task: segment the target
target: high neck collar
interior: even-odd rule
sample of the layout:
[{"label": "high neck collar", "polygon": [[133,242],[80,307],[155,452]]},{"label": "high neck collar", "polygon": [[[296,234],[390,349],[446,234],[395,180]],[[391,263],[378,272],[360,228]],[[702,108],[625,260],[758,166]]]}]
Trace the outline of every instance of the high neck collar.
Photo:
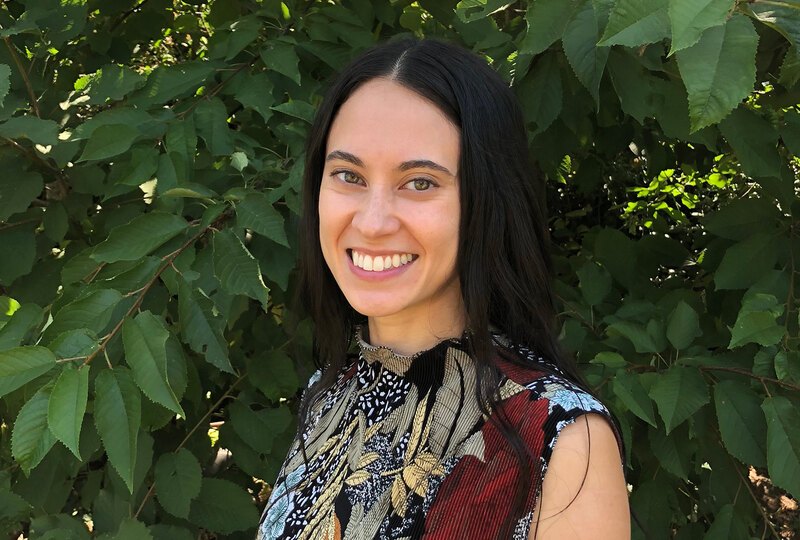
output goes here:
[{"label": "high neck collar", "polygon": [[407,355],[400,354],[385,346],[378,346],[370,344],[364,334],[364,328],[361,324],[355,328],[355,340],[362,358],[370,364],[378,362],[384,367],[398,374],[404,374],[418,358],[431,355],[441,351],[446,351],[449,347],[455,346],[462,350],[468,337],[467,331],[459,338],[447,338],[435,344],[430,348]]}]

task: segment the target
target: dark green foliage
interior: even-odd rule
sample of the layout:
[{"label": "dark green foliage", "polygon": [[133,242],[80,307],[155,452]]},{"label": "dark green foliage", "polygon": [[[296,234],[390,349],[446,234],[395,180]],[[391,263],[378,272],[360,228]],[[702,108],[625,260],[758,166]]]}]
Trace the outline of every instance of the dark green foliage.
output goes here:
[{"label": "dark green foliage", "polygon": [[129,539],[252,538],[260,509],[293,435],[298,392],[311,372],[309,323],[293,304],[297,221],[305,135],[326,80],[360,49],[401,34],[449,38],[478,52],[510,82],[523,104],[533,156],[545,177],[565,346],[576,355],[588,380],[619,418],[627,450],[631,502],[640,520],[633,538],[777,538],[779,526],[749,492],[748,466],[756,466],[777,486],[800,497],[800,362],[798,321],[800,121],[800,9],[790,0],[600,0],[456,1],[169,0],[9,0],[0,7],[0,415],[0,527],[12,537]]}]

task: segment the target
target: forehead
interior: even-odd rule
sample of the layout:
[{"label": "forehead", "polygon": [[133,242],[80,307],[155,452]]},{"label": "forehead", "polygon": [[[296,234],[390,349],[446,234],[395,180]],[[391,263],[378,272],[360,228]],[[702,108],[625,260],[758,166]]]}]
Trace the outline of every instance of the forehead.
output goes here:
[{"label": "forehead", "polygon": [[403,86],[387,79],[375,79],[360,86],[341,106],[330,128],[326,151],[341,150],[354,154],[366,162],[374,159],[400,162],[410,159],[430,159],[440,162],[452,170],[456,170],[459,156],[459,130],[435,104]]}]

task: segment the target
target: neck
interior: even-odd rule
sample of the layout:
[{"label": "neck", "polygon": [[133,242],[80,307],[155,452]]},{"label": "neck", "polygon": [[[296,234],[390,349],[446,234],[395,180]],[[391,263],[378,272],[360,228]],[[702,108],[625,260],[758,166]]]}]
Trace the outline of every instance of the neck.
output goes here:
[{"label": "neck", "polygon": [[445,339],[461,337],[466,327],[466,314],[461,303],[449,310],[449,316],[443,316],[439,310],[435,313],[429,312],[420,316],[411,317],[405,316],[372,317],[368,318],[369,341],[372,345],[387,347],[401,355],[412,355],[418,352],[431,348]]}]

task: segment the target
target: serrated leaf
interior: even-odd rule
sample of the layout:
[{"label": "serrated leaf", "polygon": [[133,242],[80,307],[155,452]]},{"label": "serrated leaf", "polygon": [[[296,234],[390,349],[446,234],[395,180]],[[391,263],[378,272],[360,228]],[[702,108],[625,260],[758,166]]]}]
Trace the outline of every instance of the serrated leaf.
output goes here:
[{"label": "serrated leaf", "polygon": [[38,390],[21,408],[12,429],[12,455],[19,464],[26,475],[40,462],[53,446],[56,441],[47,426],[48,406],[50,396],[51,386],[45,386]]},{"label": "serrated leaf", "polygon": [[279,350],[272,350],[252,359],[248,368],[249,379],[258,390],[273,402],[279,402],[280,398],[288,397],[295,395],[300,385],[294,363],[287,354]]},{"label": "serrated leaf", "polygon": [[125,124],[109,124],[98,127],[92,134],[84,149],[78,161],[102,160],[119,155],[129,150],[135,139],[140,136],[140,132],[135,128]]},{"label": "serrated leaf", "polygon": [[657,427],[656,419],[652,402],[646,391],[639,380],[637,375],[623,371],[618,371],[613,381],[612,385],[614,393],[632,413],[654,427]]},{"label": "serrated leaf", "polygon": [[40,119],[35,116],[27,115],[10,118],[0,125],[0,136],[12,139],[16,139],[25,138],[36,144],[45,146],[50,145],[56,145],[58,142],[59,127],[57,123],[51,120]]},{"label": "serrated leaf", "polygon": [[46,328],[43,338],[43,342],[49,343],[59,335],[66,331],[83,329],[87,329],[97,334],[103,331],[108,324],[114,309],[122,298],[121,294],[113,289],[101,289],[93,291],[86,295],[77,299],[61,308],[55,315],[53,322]]},{"label": "serrated leaf", "polygon": [[724,25],[707,29],[696,44],[677,53],[678,66],[688,93],[690,123],[692,132],[720,121],[736,108],[739,104],[753,89],[755,82],[755,56],[758,43],[758,36],[751,22],[747,17],[737,14]]},{"label": "serrated leaf", "polygon": [[632,47],[658,42],[669,36],[669,19],[667,11],[668,0],[617,0],[609,16],[609,20],[603,35],[598,44],[600,46],[622,45]]},{"label": "serrated leaf", "polygon": [[736,322],[731,330],[731,338],[728,348],[731,349],[745,345],[749,343],[757,343],[763,346],[768,346],[776,344],[782,339],[786,330],[783,326],[777,324],[776,317],[774,314],[767,311],[747,311],[738,315]]},{"label": "serrated leaf", "polygon": [[202,470],[196,457],[188,450],[184,448],[174,453],[163,454],[159,459],[155,468],[155,483],[158,500],[162,507],[175,517],[188,518],[192,500],[200,494],[202,478]]},{"label": "serrated leaf", "polygon": [[102,441],[111,464],[123,480],[132,494],[133,488],[133,480],[137,451],[138,434],[141,423],[141,394],[128,369],[121,366],[101,371],[95,380],[94,415],[95,426]]},{"label": "serrated leaf", "polygon": [[251,497],[243,488],[227,480],[211,478],[203,478],[200,494],[192,503],[189,517],[189,521],[213,532],[227,534],[252,528],[258,519],[258,513]]},{"label": "serrated leaf", "polygon": [[285,432],[291,423],[291,414],[287,407],[282,406],[254,411],[248,406],[240,402],[234,402],[230,408],[231,421],[234,430],[239,437],[253,449],[259,452],[268,454],[272,449],[274,440]]},{"label": "serrated leaf", "polygon": [[145,78],[134,70],[126,66],[113,64],[107,64],[100,69],[97,76],[89,85],[86,93],[90,96],[89,104],[103,104],[110,100],[115,101],[120,100],[133,91],[142,86],[145,82]]},{"label": "serrated leaf", "polygon": [[639,59],[624,51],[613,49],[609,55],[607,66],[611,80],[620,102],[623,111],[637,120],[640,124],[644,123],[646,117],[653,117],[656,113],[656,109],[653,103],[652,94],[653,94],[651,77],[644,69]]},{"label": "serrated leaf", "polygon": [[703,540],[750,540],[751,538],[747,526],[737,512],[733,504],[726,504],[717,513],[711,526],[703,538]]},{"label": "serrated leaf", "polygon": [[519,49],[520,54],[536,55],[544,51],[562,37],[567,25],[580,2],[576,0],[532,0],[528,5],[525,20],[527,24],[527,31],[520,44]]},{"label": "serrated leaf", "polygon": [[159,66],[150,73],[146,85],[128,100],[132,105],[143,106],[154,104],[160,104],[189,93],[194,93],[196,89],[212,76],[218,64],[205,61],[192,61],[169,66]]},{"label": "serrated leaf", "polygon": [[214,271],[223,288],[231,294],[243,294],[260,302],[266,308],[268,301],[269,290],[263,282],[259,265],[257,261],[245,247],[239,238],[229,231],[222,231],[214,235],[213,240],[214,264]]},{"label": "serrated leaf", "polygon": [[249,162],[247,156],[244,152],[238,151],[240,152],[234,152],[231,156],[231,166],[235,168],[239,172],[243,171],[247,166]]},{"label": "serrated leaf", "polygon": [[564,50],[570,65],[581,83],[588,89],[595,101],[599,102],[599,87],[608,57],[610,48],[597,46],[602,26],[601,14],[594,8],[594,2],[586,2],[584,6],[580,9],[567,26],[562,39]]},{"label": "serrated leaf", "polygon": [[653,320],[646,326],[634,322],[624,321],[615,322],[608,325],[607,330],[612,334],[620,334],[629,340],[634,346],[635,352],[644,353],[657,353],[662,351],[666,346],[664,339],[662,326],[659,333],[657,327],[652,323],[659,324]]},{"label": "serrated leaf", "polygon": [[233,139],[227,120],[228,116],[224,103],[218,98],[209,99],[202,101],[195,109],[193,113],[194,121],[198,135],[204,140],[207,148],[213,156],[229,156],[234,152]]},{"label": "serrated leaf", "polygon": [[522,80],[516,88],[523,110],[526,122],[536,124],[533,133],[538,133],[543,131],[551,125],[561,113],[563,104],[562,85],[560,70],[555,54],[549,54],[542,57],[535,66]]},{"label": "serrated leaf", "polygon": [[312,122],[315,110],[309,103],[297,100],[292,100],[272,107],[272,110],[274,110],[295,118],[302,120],[310,124]]},{"label": "serrated leaf", "polygon": [[659,376],[650,391],[650,396],[656,404],[660,415],[664,421],[667,434],[691,416],[710,401],[707,384],[698,370],[691,368],[674,365]]},{"label": "serrated leaf", "polygon": [[23,498],[8,489],[0,489],[0,529],[7,531],[12,530],[18,530],[19,522],[28,518],[32,509],[31,505]]},{"label": "serrated leaf", "polygon": [[[25,303],[21,306],[0,330],[0,351],[4,352],[12,348],[19,346],[23,341],[27,333],[40,324],[43,317],[43,310],[38,305]],[[0,391],[1,396],[3,391]]]},{"label": "serrated leaf", "polygon": [[248,75],[245,81],[241,84],[234,97],[242,105],[255,111],[263,118],[264,122],[268,122],[273,114],[271,107],[275,104],[273,93],[273,83],[265,73],[255,73],[257,74]]},{"label": "serrated leaf", "polygon": [[11,70],[9,66],[5,64],[0,64],[0,106],[2,106],[10,88],[10,80]]},{"label": "serrated leaf", "polygon": [[91,254],[91,258],[97,261],[106,262],[128,261],[139,260],[169,240],[180,234],[188,228],[188,224],[181,216],[164,212],[149,212],[138,217],[111,230],[106,240],[97,245]]},{"label": "serrated leaf", "polygon": [[49,349],[39,346],[24,346],[0,352],[0,396],[8,394],[34,379],[46,373],[56,366],[56,358]]},{"label": "serrated leaf", "polygon": [[771,480],[775,485],[784,489],[796,497],[800,490],[800,415],[797,408],[787,398],[779,396],[765,398],[762,406],[767,422],[767,457],[769,476]]},{"label": "serrated leaf", "polygon": [[250,193],[236,205],[237,224],[249,229],[274,241],[279,244],[289,247],[284,228],[284,218],[273,206],[266,195],[262,193]]},{"label": "serrated leaf", "polygon": [[145,524],[133,518],[127,518],[122,521],[117,531],[109,540],[152,540],[153,538]]},{"label": "serrated leaf", "polygon": [[279,41],[270,41],[260,50],[260,56],[266,67],[287,77],[299,85],[301,81],[299,68],[298,66],[299,60],[294,45]]},{"label": "serrated leaf", "polygon": [[696,44],[705,30],[714,27],[724,24],[735,0],[669,0],[669,6],[668,10],[671,27],[671,41],[670,56],[678,51]]},{"label": "serrated leaf", "polygon": [[676,306],[669,316],[666,332],[667,338],[676,350],[681,350],[685,349],[690,345],[694,339],[702,334],[699,323],[699,318],[697,312],[682,299]]},{"label": "serrated leaf", "polygon": [[66,368],[59,376],[52,390],[49,402],[47,419],[49,428],[54,437],[65,445],[80,461],[81,459],[79,447],[80,434],[88,399],[88,389],[89,369],[87,365],[78,369]]},{"label": "serrated leaf", "polygon": [[168,382],[166,348],[166,343],[169,333],[158,318],[148,311],[143,311],[133,319],[129,319],[123,324],[122,331],[126,361],[132,370],[136,383],[145,395],[153,401],[184,417],[185,414]]},{"label": "serrated leaf", "polygon": [[717,290],[730,289],[744,289],[750,286],[774,267],[777,261],[778,253],[776,247],[776,235],[769,233],[755,233],[746,239],[734,245],[727,249],[714,276],[715,285]]},{"label": "serrated leaf", "polygon": [[0,178],[0,222],[5,221],[14,214],[22,212],[29,208],[30,203],[40,195],[44,186],[41,175],[35,172],[28,172],[21,171],[10,174],[3,174]]},{"label": "serrated leaf", "polygon": [[192,289],[184,280],[180,280],[178,297],[181,332],[185,342],[196,352],[203,355],[208,362],[224,372],[233,373],[233,369],[228,358],[228,348],[223,333],[226,322],[215,310],[211,300],[195,296]]},{"label": "serrated leaf", "polygon": [[745,173],[753,177],[759,177],[780,176],[781,160],[778,150],[778,133],[771,123],[755,112],[741,105],[727,118],[720,125],[720,130],[733,149]]},{"label": "serrated leaf", "polygon": [[766,466],[766,442],[767,428],[761,408],[761,398],[752,391],[749,386],[739,381],[724,380],[717,383],[714,387],[714,399],[721,437],[729,453],[745,464],[761,467]]}]

